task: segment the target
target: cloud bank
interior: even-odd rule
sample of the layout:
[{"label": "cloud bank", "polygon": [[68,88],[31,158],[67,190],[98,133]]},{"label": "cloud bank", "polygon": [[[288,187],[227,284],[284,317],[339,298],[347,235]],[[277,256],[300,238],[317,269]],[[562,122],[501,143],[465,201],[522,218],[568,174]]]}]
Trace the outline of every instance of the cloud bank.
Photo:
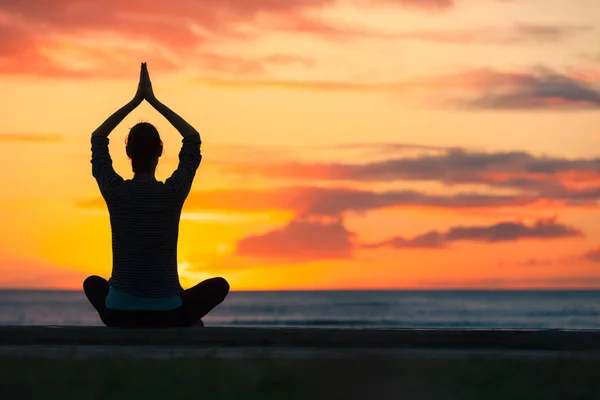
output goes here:
[{"label": "cloud bank", "polygon": [[530,226],[520,222],[502,222],[489,226],[455,226],[444,232],[432,231],[412,238],[396,237],[380,243],[364,245],[368,248],[376,248],[388,246],[395,248],[442,248],[454,242],[463,241],[494,243],[498,242],[515,241],[526,239],[536,239],[541,240],[576,237],[582,237],[583,233],[579,229],[557,223],[555,218],[538,220]]}]

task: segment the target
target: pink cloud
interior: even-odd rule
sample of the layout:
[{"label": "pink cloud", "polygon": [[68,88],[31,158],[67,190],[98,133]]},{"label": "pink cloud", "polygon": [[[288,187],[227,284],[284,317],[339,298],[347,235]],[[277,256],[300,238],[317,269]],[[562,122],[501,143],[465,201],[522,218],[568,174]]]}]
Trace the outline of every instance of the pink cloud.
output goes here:
[{"label": "pink cloud", "polygon": [[[185,0],[167,3],[157,0],[142,1],[138,0],[126,1],[39,0],[23,1],[0,0],[0,32],[4,39],[0,47],[0,74],[32,74],[42,76],[100,76],[115,77],[124,75],[123,69],[132,61],[147,61],[154,69],[175,70],[183,64],[196,65],[202,70],[201,58],[196,59],[197,50],[215,53],[222,41],[251,39],[266,31],[283,29],[302,34],[310,33],[322,36],[350,39],[357,36],[386,38],[387,34],[348,27],[337,27],[314,16],[309,11],[337,4],[336,0],[239,0],[205,1]],[[426,11],[451,9],[454,4],[453,0],[378,0],[371,5],[389,5]],[[227,74],[235,74],[240,70],[246,75],[261,68],[256,65],[257,60],[232,60],[236,55],[221,54],[219,58],[212,60],[212,68],[223,68]],[[84,69],[71,69],[51,56],[65,46],[71,53],[85,60],[88,67]],[[284,58],[274,55],[265,57],[264,62],[273,64],[292,62],[291,58]],[[113,42],[141,44],[133,48],[121,48]],[[107,47],[98,47],[98,43],[108,38],[114,43]],[[313,62],[297,56],[293,61],[306,65]],[[553,32],[529,32],[538,36],[550,36]]]},{"label": "pink cloud", "polygon": [[408,239],[400,236],[379,243],[369,244],[362,244],[355,241],[356,235],[346,229],[341,218],[330,221],[304,217],[294,219],[284,227],[262,234],[249,236],[239,241],[237,247],[237,255],[243,257],[277,260],[284,262],[303,262],[320,260],[352,258],[355,248],[374,249],[384,247],[390,247],[398,249],[442,249],[457,241],[466,241],[490,243],[525,240],[529,239],[546,240],[582,237],[583,233],[579,229],[558,223],[554,218],[538,220],[529,225],[521,222],[501,222],[487,226],[455,226],[444,232],[432,231]]},{"label": "pink cloud", "polygon": [[[415,156],[397,155],[387,159],[363,163],[317,163],[253,161],[221,163],[220,172],[246,177],[256,175],[279,183],[286,182],[286,186],[263,189],[230,188],[214,190],[191,191],[185,206],[188,210],[291,211],[299,215],[316,215],[335,216],[350,212],[362,212],[375,209],[409,207],[418,207],[460,210],[541,205],[545,207],[583,207],[598,208],[597,201],[600,197],[600,160],[595,158],[573,159],[532,155],[526,152],[475,152],[459,149],[410,145],[410,149],[429,150],[424,154]],[[477,185],[490,189],[489,193],[460,192],[450,195],[432,194],[415,190],[376,190],[351,188],[356,183],[414,182],[437,182],[452,188],[458,185]],[[96,199],[79,203],[82,208],[106,208],[103,201]],[[512,194],[494,194],[495,189],[511,189]],[[261,154],[260,149],[243,148],[244,153]],[[407,145],[390,143],[390,149],[405,149]],[[290,185],[290,181],[303,182],[312,181],[312,184]],[[361,147],[370,151],[373,146],[361,143]],[[328,186],[319,186],[316,182],[326,182]],[[376,145],[383,152],[386,145]]]},{"label": "pink cloud", "polygon": [[344,226],[341,220],[336,220],[332,222],[296,219],[292,221],[287,225],[279,229],[262,234],[247,237],[239,241],[237,245],[237,254],[244,257],[267,258],[289,261],[304,261],[351,258],[352,254],[354,233],[348,231]]},{"label": "pink cloud", "polygon": [[[264,12],[279,15],[298,12],[328,2],[324,0],[302,0],[277,1],[269,0],[204,2],[187,0],[168,3],[161,1],[122,1],[110,0],[93,2],[58,0],[17,2],[0,0],[0,32],[4,39],[0,47],[0,74],[32,74],[44,76],[123,76],[123,62],[146,60],[155,69],[173,70],[178,68],[183,62],[194,63],[196,51],[200,48],[205,50],[215,48],[222,39],[244,37],[245,33],[239,31],[239,24],[253,21],[260,14]],[[243,65],[242,60],[208,51],[198,62],[208,61],[208,68],[222,68],[229,72],[236,72],[246,66],[256,69],[253,59]],[[68,48],[69,52],[87,61],[92,66],[83,70],[73,70],[53,59],[51,55],[59,52],[63,48]],[[104,39],[112,42],[108,47],[99,46]],[[139,43],[134,47],[118,47],[129,43]],[[265,62],[282,62],[274,58]]]},{"label": "pink cloud", "polygon": [[[595,158],[581,159],[570,159],[557,157],[537,156],[523,151],[503,152],[474,152],[462,149],[422,148],[412,145],[415,149],[435,151],[415,156],[397,154],[387,159],[369,162],[343,163],[273,162],[256,160],[251,162],[223,163],[219,166],[222,172],[247,176],[253,175],[284,180],[338,182],[349,181],[364,182],[434,181],[449,186],[464,184],[474,184],[500,189],[510,188],[524,193],[536,193],[539,198],[570,200],[591,200],[600,197],[600,159]],[[391,150],[404,148],[402,144],[387,144]],[[368,151],[368,147],[363,143],[362,148]]]}]

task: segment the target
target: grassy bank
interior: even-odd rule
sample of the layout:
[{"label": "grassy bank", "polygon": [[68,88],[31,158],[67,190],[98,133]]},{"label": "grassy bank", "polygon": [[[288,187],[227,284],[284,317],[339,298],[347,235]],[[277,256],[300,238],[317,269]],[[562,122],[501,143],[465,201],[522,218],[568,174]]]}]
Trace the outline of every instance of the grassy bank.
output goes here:
[{"label": "grassy bank", "polygon": [[400,359],[285,359],[281,358],[221,359],[206,357],[170,360],[121,358],[67,359],[19,358],[3,355],[0,359],[0,392],[3,398],[109,399],[298,399],[430,399],[435,400],[452,399],[503,400],[600,399],[600,359],[589,360],[578,358],[521,359],[501,359],[479,358],[468,359],[428,358]]}]

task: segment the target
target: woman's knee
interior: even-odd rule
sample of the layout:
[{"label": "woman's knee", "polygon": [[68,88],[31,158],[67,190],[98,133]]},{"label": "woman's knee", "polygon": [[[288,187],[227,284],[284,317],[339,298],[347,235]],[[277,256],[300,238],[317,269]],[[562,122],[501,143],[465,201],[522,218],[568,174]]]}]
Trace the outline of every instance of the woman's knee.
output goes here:
[{"label": "woman's knee", "polygon": [[222,297],[221,301],[225,299],[225,297],[228,295],[230,288],[228,281],[221,277],[211,278],[211,284],[216,292],[219,294],[219,297]]},{"label": "woman's knee", "polygon": [[230,290],[230,286],[227,280],[221,277],[216,277],[218,278],[214,278],[218,281],[218,283],[221,289],[225,294],[225,295],[228,294],[229,290]]},{"label": "woman's knee", "polygon": [[102,292],[108,287],[108,282],[103,278],[99,276],[93,275],[85,279],[83,283],[83,289],[86,294],[94,293],[99,291]]}]

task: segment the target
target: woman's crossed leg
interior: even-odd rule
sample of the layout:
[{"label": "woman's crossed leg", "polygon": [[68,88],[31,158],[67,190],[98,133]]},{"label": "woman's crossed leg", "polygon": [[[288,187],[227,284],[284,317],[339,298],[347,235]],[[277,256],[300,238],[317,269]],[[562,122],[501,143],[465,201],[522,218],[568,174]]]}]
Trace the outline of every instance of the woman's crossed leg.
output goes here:
[{"label": "woman's crossed leg", "polygon": [[182,305],[176,309],[165,311],[130,310],[117,310],[105,308],[105,300],[109,290],[109,284],[104,278],[97,276],[90,276],[83,283],[84,292],[92,305],[98,313],[100,318],[105,325],[112,327],[144,328],[155,327],[182,327],[202,325],[202,318],[223,301],[229,292],[229,284],[223,277],[212,278],[201,282],[193,287],[181,292]]}]

